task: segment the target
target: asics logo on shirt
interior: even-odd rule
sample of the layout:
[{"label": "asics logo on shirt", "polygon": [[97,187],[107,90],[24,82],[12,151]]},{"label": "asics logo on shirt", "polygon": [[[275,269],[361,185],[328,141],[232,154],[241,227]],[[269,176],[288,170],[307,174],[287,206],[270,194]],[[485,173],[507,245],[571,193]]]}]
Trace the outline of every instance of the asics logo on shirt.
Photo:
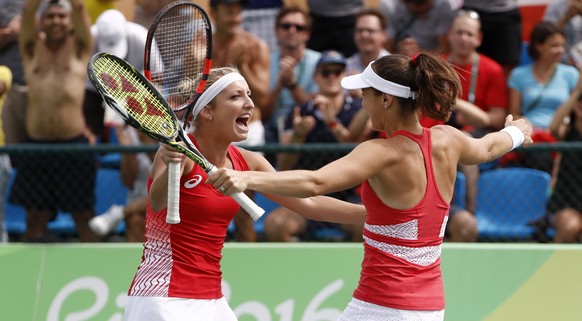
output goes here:
[{"label": "asics logo on shirt", "polygon": [[199,185],[202,180],[202,179],[201,175],[196,175],[191,179],[187,180],[184,184],[184,187],[189,189],[193,188],[198,185]]}]

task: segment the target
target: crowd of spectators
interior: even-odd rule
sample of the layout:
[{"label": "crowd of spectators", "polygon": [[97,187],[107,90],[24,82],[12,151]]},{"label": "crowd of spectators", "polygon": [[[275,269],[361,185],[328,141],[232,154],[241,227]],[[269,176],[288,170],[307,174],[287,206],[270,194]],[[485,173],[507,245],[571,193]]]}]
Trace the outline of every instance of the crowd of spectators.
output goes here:
[{"label": "crowd of spectators", "polygon": [[[362,0],[305,1],[303,7],[294,1],[210,0],[208,8],[213,25],[213,67],[235,66],[248,82],[256,108],[250,124],[249,139],[241,145],[329,143],[355,143],[385,135],[370,129],[367,116],[361,107],[361,91],[343,91],[338,83],[343,76],[359,73],[374,60],[389,54],[415,55],[420,52],[435,52],[456,67],[463,89],[448,123],[475,138],[501,129],[508,113],[532,123],[538,141],[580,141],[580,69],[582,61],[582,0],[563,0],[551,2],[541,20],[536,22],[530,34],[522,36],[522,19],[516,0],[477,1],[467,0],[377,0],[373,6]],[[143,49],[148,27],[156,13],[170,1],[137,0],[131,21],[109,1],[98,7],[81,0],[0,0],[0,108],[5,125],[0,127],[0,144],[42,143],[120,143],[131,145],[145,143],[135,135],[104,121],[106,106],[87,80],[84,68],[91,52],[107,51],[124,58],[139,69],[143,69]],[[72,211],[81,241],[102,241],[121,218],[128,222],[128,241],[138,241],[145,212],[144,186],[128,180],[127,186],[136,196],[91,223],[93,195],[71,200],[72,195],[93,191],[96,164],[81,165],[88,160],[79,159],[75,166],[83,169],[80,185],[52,183],[53,195],[25,183],[39,173],[38,166],[57,178],[63,158],[43,155],[37,159],[0,157],[0,193],[6,188],[12,167],[19,171],[9,200],[26,208],[28,229],[22,240],[44,242],[51,241],[46,225],[60,209]],[[564,196],[578,174],[575,169],[576,154],[540,153],[534,156],[511,154],[500,162],[485,166],[465,166],[457,168],[466,178],[466,198],[461,206],[452,206],[446,234],[449,241],[478,241],[476,210],[477,182],[482,171],[501,166],[533,167],[553,174],[555,186],[546,219],[556,231],[556,242],[582,241],[582,196]],[[311,240],[331,225],[311,222],[285,208],[277,208],[266,216],[264,236],[267,241]],[[322,155],[318,158],[298,153],[266,153],[266,157],[276,169],[316,169],[342,155]],[[237,215],[234,223],[238,242],[258,240],[253,223],[247,215]],[[340,231],[342,240],[361,241],[361,226],[330,226]],[[531,63],[520,65],[522,39],[526,39]],[[359,203],[358,188],[334,197]],[[119,164],[134,164],[137,159],[124,155]],[[138,214],[128,214],[131,203],[139,203]],[[426,128],[440,123],[430,119],[421,119]],[[131,178],[146,172],[141,164],[139,172],[132,168]],[[57,188],[67,195],[56,200]],[[149,157],[141,154],[142,164],[148,164]],[[6,240],[5,234],[0,224],[0,240]],[[114,216],[104,227],[103,218]],[[85,79],[84,84],[71,84],[79,79]],[[109,136],[117,134],[120,139],[115,142]]]}]

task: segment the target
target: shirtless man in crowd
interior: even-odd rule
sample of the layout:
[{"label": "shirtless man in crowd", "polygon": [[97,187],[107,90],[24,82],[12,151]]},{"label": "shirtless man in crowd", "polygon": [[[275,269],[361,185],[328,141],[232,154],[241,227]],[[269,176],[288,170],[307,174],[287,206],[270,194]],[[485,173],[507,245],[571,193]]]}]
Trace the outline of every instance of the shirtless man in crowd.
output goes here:
[{"label": "shirtless man in crowd", "polygon": [[[27,0],[23,8],[20,38],[20,47],[23,59],[24,72],[28,83],[28,105],[25,122],[27,143],[44,144],[87,144],[94,141],[87,128],[82,109],[84,96],[87,64],[92,50],[93,42],[90,31],[90,20],[82,0]],[[23,237],[23,241],[34,242],[47,242],[52,240],[47,229],[48,222],[53,219],[59,211],[72,213],[81,241],[96,241],[100,239],[88,228],[88,222],[94,215],[94,190],[96,167],[94,155],[90,153],[34,153],[20,157],[18,171],[10,197],[13,202],[27,208],[27,230]],[[37,12],[40,8],[40,19],[37,20]]]},{"label": "shirtless man in crowd", "polygon": [[[252,99],[256,107],[261,108],[266,102],[269,89],[269,70],[270,66],[269,57],[269,50],[266,42],[246,31],[242,29],[242,0],[211,0],[211,16],[214,22],[213,49],[213,67],[217,67],[229,65],[233,65],[238,68],[247,81],[252,94]],[[259,114],[256,109],[254,114]],[[255,118],[260,115],[252,115]]]}]

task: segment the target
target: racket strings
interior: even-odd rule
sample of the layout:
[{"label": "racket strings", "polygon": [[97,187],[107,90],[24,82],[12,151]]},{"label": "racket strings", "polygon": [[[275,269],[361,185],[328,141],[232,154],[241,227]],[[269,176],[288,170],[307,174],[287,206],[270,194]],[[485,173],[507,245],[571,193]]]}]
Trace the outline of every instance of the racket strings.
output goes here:
[{"label": "racket strings", "polygon": [[193,80],[204,72],[209,50],[208,41],[210,27],[207,20],[203,14],[193,6],[180,6],[165,14],[157,25],[153,35],[154,42],[159,53],[150,55],[150,66],[157,66],[158,70],[152,70],[152,81],[175,110],[183,108],[194,96],[195,88]]},{"label": "racket strings", "polygon": [[122,112],[127,114],[133,118],[145,129],[149,131],[154,132],[162,136],[170,138],[175,136],[177,131],[176,125],[171,115],[167,112],[166,108],[160,101],[157,95],[135,75],[136,71],[127,69],[120,65],[115,61],[105,57],[101,57],[95,60],[93,67],[94,72],[97,79],[111,97],[117,102],[117,106],[122,109]]}]

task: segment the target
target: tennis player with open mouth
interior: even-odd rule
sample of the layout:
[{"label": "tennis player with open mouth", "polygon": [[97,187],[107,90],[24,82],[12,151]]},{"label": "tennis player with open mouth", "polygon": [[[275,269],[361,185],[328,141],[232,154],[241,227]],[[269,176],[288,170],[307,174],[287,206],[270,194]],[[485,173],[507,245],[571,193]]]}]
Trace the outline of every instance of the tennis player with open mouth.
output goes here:
[{"label": "tennis player with open mouth", "polygon": [[[236,316],[222,295],[220,261],[228,226],[240,207],[231,196],[236,193],[226,192],[226,187],[203,184],[208,176],[207,171],[179,148],[164,144],[159,149],[153,164],[149,185],[149,203],[146,221],[143,258],[129,290],[129,297],[124,316],[124,321],[179,321],[184,320],[235,321]],[[269,162],[259,154],[231,145],[235,142],[243,141],[248,135],[248,121],[254,109],[248,85],[245,80],[233,67],[211,69],[204,91],[193,108],[188,138],[206,160],[217,168],[275,172]],[[324,196],[302,199],[266,194],[268,198],[312,219],[324,219],[342,223],[364,222],[365,217],[364,206],[340,201]],[[180,223],[167,225],[165,211],[168,201],[168,165],[172,162],[178,163],[180,170]],[[191,89],[183,93],[190,96],[196,88],[199,78],[183,84]]]}]

